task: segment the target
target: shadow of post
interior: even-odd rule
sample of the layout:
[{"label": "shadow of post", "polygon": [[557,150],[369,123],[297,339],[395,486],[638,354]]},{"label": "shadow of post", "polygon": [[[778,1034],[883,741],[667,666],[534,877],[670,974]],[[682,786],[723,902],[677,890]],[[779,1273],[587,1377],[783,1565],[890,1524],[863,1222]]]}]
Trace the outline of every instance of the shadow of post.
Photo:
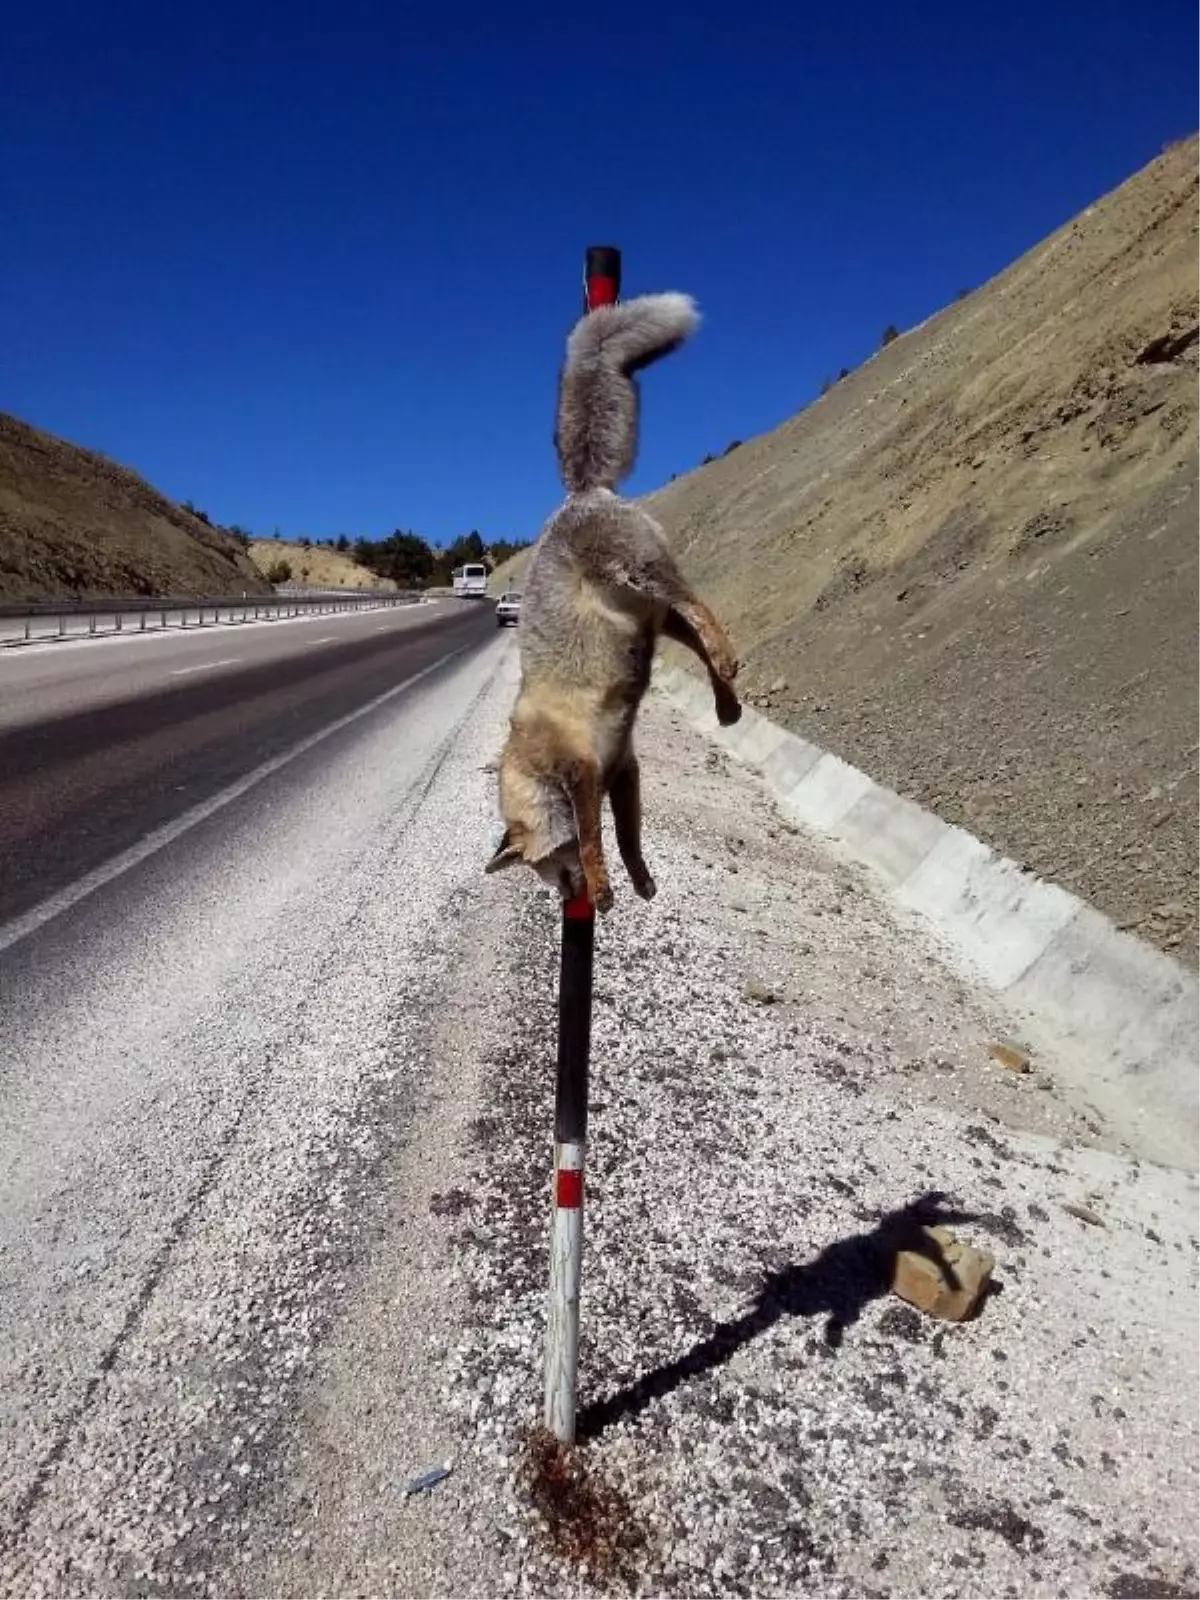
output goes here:
[{"label": "shadow of post", "polygon": [[949,1288],[958,1289],[959,1281],[926,1227],[975,1221],[975,1214],[944,1207],[948,1196],[934,1190],[883,1216],[872,1230],[835,1241],[809,1263],[788,1266],[768,1274],[750,1307],[742,1316],[717,1324],[709,1335],[675,1360],[653,1370],[607,1398],[584,1406],[577,1415],[577,1439],[590,1440],[618,1421],[638,1416],[652,1403],[689,1381],[725,1365],[736,1352],[786,1317],[826,1317],[824,1340],[831,1349],[840,1347],[846,1328],[858,1320],[868,1303],[890,1291],[896,1257],[900,1251],[918,1252],[935,1263]]}]

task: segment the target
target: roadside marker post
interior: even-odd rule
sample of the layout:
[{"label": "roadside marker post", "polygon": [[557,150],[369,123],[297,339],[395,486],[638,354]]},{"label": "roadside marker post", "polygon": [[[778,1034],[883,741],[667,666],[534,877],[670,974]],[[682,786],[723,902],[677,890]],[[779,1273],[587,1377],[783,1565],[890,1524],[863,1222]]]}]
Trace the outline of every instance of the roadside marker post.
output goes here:
[{"label": "roadside marker post", "polygon": [[[584,1189],[592,1003],[595,911],[585,894],[566,903],[562,911],[549,1292],[545,1366],[544,1424],[561,1445],[575,1442]],[[584,278],[584,313],[618,301],[620,286],[621,253],[613,247],[601,246],[586,250]]]}]

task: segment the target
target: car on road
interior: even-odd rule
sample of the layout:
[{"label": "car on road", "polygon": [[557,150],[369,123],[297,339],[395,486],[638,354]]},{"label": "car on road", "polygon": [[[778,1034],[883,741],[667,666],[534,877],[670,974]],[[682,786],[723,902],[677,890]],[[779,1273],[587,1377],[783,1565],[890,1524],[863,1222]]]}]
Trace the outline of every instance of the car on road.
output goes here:
[{"label": "car on road", "polygon": [[500,628],[519,623],[521,603],[521,593],[517,591],[505,591],[500,597],[496,606],[497,623]]}]

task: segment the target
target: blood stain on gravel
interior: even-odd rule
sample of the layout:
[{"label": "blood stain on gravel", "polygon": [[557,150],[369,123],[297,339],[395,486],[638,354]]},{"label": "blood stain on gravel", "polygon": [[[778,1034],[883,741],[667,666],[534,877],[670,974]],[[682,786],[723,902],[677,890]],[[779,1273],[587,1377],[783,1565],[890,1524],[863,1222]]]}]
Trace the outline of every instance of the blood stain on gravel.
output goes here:
[{"label": "blood stain on gravel", "polygon": [[597,1577],[629,1584],[635,1580],[638,1553],[645,1547],[646,1537],[623,1496],[603,1478],[577,1449],[569,1451],[545,1429],[538,1429],[528,1440],[525,1463],[527,1488],[534,1506],[544,1522],[549,1541],[559,1557]]}]

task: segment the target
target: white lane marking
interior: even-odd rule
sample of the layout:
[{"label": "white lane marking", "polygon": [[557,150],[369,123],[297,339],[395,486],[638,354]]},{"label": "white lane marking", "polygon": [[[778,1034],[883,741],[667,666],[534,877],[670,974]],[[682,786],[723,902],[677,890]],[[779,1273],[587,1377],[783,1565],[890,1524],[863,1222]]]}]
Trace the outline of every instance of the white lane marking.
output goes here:
[{"label": "white lane marking", "polygon": [[236,664],[244,658],[224,658],[218,661],[199,664],[179,669],[172,670],[169,675],[174,676],[182,676],[212,670],[227,665]]},{"label": "white lane marking", "polygon": [[326,636],[322,636],[310,642],[313,644],[319,644],[325,642],[329,642],[336,639],[337,635],[330,635]]},{"label": "white lane marking", "polygon": [[445,655],[427,667],[303,739],[279,755],[263,763],[215,795],[146,835],[143,839],[14,920],[0,926],[0,952],[5,951],[100,888],[117,879],[247,793],[251,789],[327,739],[381,707],[471,648],[465,645]]}]

